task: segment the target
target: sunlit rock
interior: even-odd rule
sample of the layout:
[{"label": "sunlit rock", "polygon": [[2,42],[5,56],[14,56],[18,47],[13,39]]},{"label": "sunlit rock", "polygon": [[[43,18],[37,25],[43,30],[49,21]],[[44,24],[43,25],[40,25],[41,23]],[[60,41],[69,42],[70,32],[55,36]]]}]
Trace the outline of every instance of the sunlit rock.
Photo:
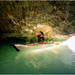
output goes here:
[{"label": "sunlit rock", "polygon": [[62,39],[66,40],[69,39],[70,36],[66,35],[55,35],[54,38],[58,39]]},{"label": "sunlit rock", "polygon": [[25,31],[29,31],[29,29],[25,29]]},{"label": "sunlit rock", "polygon": [[36,28],[34,25],[34,30]]},{"label": "sunlit rock", "polygon": [[30,33],[33,33],[33,30],[30,30]]},{"label": "sunlit rock", "polygon": [[41,30],[44,34],[45,38],[51,39],[52,37],[53,39],[54,33],[54,31],[52,27],[48,25],[38,25],[36,29],[37,34],[39,34],[39,33]]},{"label": "sunlit rock", "polygon": [[42,26],[40,25],[40,24],[36,26],[38,27]]}]

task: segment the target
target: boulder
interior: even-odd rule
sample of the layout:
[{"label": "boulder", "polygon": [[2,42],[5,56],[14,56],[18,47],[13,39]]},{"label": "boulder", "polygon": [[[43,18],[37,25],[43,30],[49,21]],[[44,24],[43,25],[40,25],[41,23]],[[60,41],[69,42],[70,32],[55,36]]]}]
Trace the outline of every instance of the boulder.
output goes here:
[{"label": "boulder", "polygon": [[38,25],[36,29],[36,32],[38,35],[41,30],[44,34],[45,38],[52,39],[54,35],[54,30],[51,26],[47,25]]}]

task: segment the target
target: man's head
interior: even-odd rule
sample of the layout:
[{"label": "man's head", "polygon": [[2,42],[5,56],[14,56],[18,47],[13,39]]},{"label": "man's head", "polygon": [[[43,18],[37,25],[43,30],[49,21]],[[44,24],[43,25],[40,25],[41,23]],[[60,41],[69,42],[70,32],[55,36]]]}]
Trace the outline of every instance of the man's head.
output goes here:
[{"label": "man's head", "polygon": [[44,34],[41,30],[39,34],[39,35],[43,35],[44,37]]}]

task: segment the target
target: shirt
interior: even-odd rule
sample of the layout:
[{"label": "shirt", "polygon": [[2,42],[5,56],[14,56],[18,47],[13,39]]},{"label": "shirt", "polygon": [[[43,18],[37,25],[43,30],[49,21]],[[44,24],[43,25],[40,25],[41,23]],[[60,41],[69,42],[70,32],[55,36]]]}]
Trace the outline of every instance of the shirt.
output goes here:
[{"label": "shirt", "polygon": [[38,37],[38,42],[42,42],[46,39],[44,37],[40,37],[38,34],[37,39]]}]

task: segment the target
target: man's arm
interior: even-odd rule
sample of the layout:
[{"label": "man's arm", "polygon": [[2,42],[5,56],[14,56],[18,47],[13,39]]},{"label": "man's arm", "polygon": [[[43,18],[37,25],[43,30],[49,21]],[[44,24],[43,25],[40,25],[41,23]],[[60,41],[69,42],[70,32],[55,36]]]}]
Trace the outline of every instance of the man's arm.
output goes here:
[{"label": "man's arm", "polygon": [[36,27],[34,30],[35,35],[37,36],[36,31]]}]

